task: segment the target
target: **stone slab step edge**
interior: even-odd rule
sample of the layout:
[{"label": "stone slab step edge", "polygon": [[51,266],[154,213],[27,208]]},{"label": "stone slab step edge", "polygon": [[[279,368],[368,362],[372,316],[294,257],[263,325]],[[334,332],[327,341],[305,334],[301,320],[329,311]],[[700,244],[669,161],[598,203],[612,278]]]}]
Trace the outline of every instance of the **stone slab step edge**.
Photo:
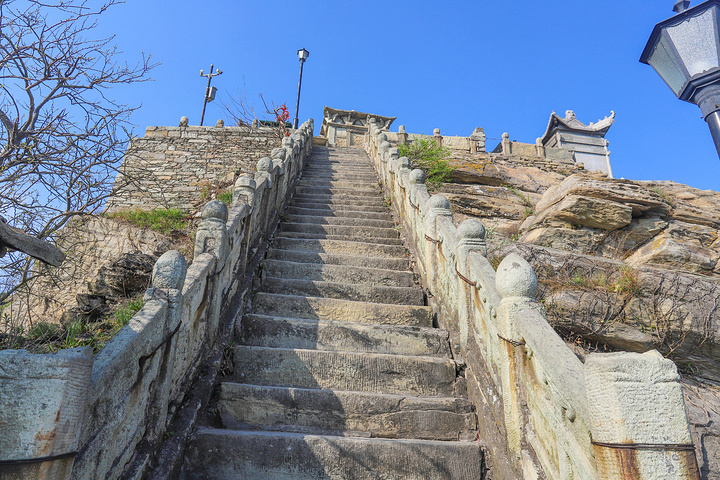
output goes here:
[{"label": "stone slab step edge", "polygon": [[279,249],[286,250],[303,251],[311,253],[323,253],[340,255],[353,254],[356,256],[366,256],[392,258],[407,257],[408,253],[404,246],[380,244],[372,244],[368,242],[360,242],[344,240],[309,239],[276,237],[271,245],[271,249]]},{"label": "stone slab step edge", "polygon": [[262,275],[282,279],[310,280],[332,282],[339,282],[349,284],[358,284],[393,287],[416,287],[414,272],[375,268],[337,265],[328,265],[313,263],[302,263],[287,261],[266,259],[262,263]]},{"label": "stone slab step edge", "polygon": [[410,326],[431,327],[433,323],[432,311],[430,307],[424,306],[417,306],[381,304],[315,297],[311,297],[275,294],[259,292],[255,295],[252,313],[265,315],[307,319],[345,321],[373,324],[402,325]]},{"label": "stone slab step edge", "polygon": [[267,255],[267,259],[305,263],[314,263],[330,265],[344,265],[374,268],[381,268],[399,271],[408,271],[410,267],[409,257],[369,256],[334,254],[321,253],[309,251],[274,248],[269,248]]},{"label": "stone slab step edge", "polygon": [[303,349],[290,349],[236,345],[234,349],[234,372],[232,378],[236,382],[256,385],[357,391],[434,397],[454,395],[456,381],[456,366],[453,360],[433,357],[367,353],[363,352],[340,352]]},{"label": "stone slab step edge", "polygon": [[432,328],[389,325],[372,325],[360,323],[340,321],[298,319],[252,314],[246,314],[236,326],[236,337],[239,345],[272,347],[276,348],[311,349],[366,353],[397,354],[443,358],[450,358],[449,336],[446,331]]},{"label": "stone slab step edge", "polygon": [[332,210],[328,207],[324,208],[306,208],[295,206],[289,206],[284,213],[289,216],[294,215],[317,216],[317,217],[345,219],[363,219],[385,221],[394,223],[392,215],[386,212],[368,212],[353,210]]},{"label": "stone slab step edge", "polygon": [[404,245],[403,239],[397,238],[364,237],[348,235],[334,235],[318,233],[286,232],[277,232],[276,238],[287,238],[325,240],[347,241],[360,243],[379,244],[400,246]]},{"label": "stone slab step edge", "polygon": [[395,228],[395,223],[391,220],[383,220],[360,218],[328,216],[319,215],[297,214],[292,214],[286,213],[282,220],[292,223],[308,223],[322,225],[351,226],[376,227],[381,228]]},{"label": "stone slab step edge", "polygon": [[255,432],[209,429],[203,429],[196,432],[186,452],[186,464],[181,479],[186,480],[198,478],[217,480],[243,479],[248,480],[378,480],[478,480],[484,478],[486,470],[482,448],[475,442],[450,442],[415,440],[370,439],[269,432]]},{"label": "stone slab step edge", "polygon": [[263,277],[261,291],[269,293],[274,293],[324,298],[331,298],[373,303],[403,305],[424,305],[424,293],[420,288],[376,285],[351,284],[336,282],[267,277]]},{"label": "stone slab step edge", "polygon": [[470,403],[466,400],[449,397],[420,397],[348,391],[339,391],[261,386],[224,382],[220,387],[217,409],[225,429],[253,429],[356,437],[389,438],[407,438],[427,440],[456,441],[460,440],[471,441],[477,437],[477,422]]}]

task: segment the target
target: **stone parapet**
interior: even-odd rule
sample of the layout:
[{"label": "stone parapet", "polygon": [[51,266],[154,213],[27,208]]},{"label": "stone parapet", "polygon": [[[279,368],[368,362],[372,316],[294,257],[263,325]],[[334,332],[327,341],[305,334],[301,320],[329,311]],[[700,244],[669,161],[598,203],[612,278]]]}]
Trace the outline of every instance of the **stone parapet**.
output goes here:
[{"label": "stone parapet", "polygon": [[[197,382],[206,382],[209,389],[222,359],[222,346],[231,338],[236,312],[241,312],[254,273],[263,256],[269,234],[273,230],[312,149],[314,121],[308,120],[283,145],[283,156],[276,152],[269,166],[263,159],[263,175],[255,179],[246,174],[238,179],[230,208],[219,202],[210,202],[204,209],[196,241],[194,262],[188,266],[179,251],[167,251],[156,263],[142,309],[94,356],[89,348],[62,351],[53,355],[33,355],[24,351],[8,350],[0,352],[0,424],[3,434],[0,443],[0,478],[63,480],[68,479],[169,478],[176,474],[182,459],[180,447],[171,455],[164,448],[163,465],[151,464],[164,442],[181,441],[192,431],[195,419],[177,416],[183,402],[196,402],[196,413],[208,399],[200,396]],[[183,131],[179,129],[152,129],[153,135]],[[186,127],[186,131],[209,131],[215,128]],[[271,154],[269,147],[261,157]]]},{"label": "stone parapet", "polygon": [[[627,353],[589,356],[585,366],[547,322],[544,307],[535,301],[538,282],[530,265],[519,255],[509,254],[495,270],[485,256],[484,229],[477,219],[467,220],[456,227],[446,198],[439,195],[429,196],[421,170],[409,171],[407,158],[398,158],[391,134],[374,125],[371,118],[366,150],[374,161],[379,176],[417,260],[417,266],[438,316],[438,325],[450,332],[454,357],[463,366],[470,397],[479,412],[480,437],[492,455],[491,477],[497,480],[533,478],[601,480],[700,479],[675,366],[654,354],[642,355]],[[645,425],[657,425],[655,434],[649,436]],[[648,378],[639,378],[630,371],[647,373]],[[639,405],[653,405],[645,412]],[[661,464],[668,468],[652,471]]]},{"label": "stone parapet", "polygon": [[109,197],[106,210],[110,212],[120,210],[138,208],[178,208],[187,210],[202,204],[206,199],[211,188],[221,189],[231,186],[239,175],[254,172],[256,162],[261,158],[268,155],[273,148],[281,145],[281,137],[278,129],[266,127],[252,128],[246,126],[238,127],[202,127],[196,126],[162,127],[147,127],[144,137],[132,139],[114,184],[114,193]]}]

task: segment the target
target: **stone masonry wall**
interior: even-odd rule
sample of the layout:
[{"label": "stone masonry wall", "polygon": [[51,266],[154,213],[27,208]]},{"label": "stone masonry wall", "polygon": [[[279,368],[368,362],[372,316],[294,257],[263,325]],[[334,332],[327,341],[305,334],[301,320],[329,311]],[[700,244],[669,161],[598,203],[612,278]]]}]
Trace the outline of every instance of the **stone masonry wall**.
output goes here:
[{"label": "stone masonry wall", "polygon": [[265,127],[254,129],[246,127],[201,127],[197,126],[159,127],[147,127],[144,137],[133,139],[124,159],[114,186],[116,193],[108,199],[107,211],[141,208],[146,209],[159,207],[187,209],[207,201],[210,188],[220,188],[231,185],[239,175],[245,173],[254,174],[256,162],[261,158],[268,156],[274,147],[280,147],[281,139],[276,129]]}]

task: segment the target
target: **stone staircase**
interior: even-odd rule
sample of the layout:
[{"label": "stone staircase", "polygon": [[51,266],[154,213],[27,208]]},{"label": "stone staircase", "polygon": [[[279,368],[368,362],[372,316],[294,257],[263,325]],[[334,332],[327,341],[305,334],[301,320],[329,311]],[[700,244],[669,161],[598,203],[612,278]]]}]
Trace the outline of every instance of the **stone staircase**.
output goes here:
[{"label": "stone staircase", "polygon": [[184,479],[421,479],[482,480],[485,470],[483,453],[476,439],[476,416],[464,393],[464,381],[451,357],[447,332],[432,328],[432,313],[409,267],[410,260],[384,200],[369,158],[361,150],[316,148],[281,222],[262,269],[261,286],[252,303],[252,310],[238,324],[233,355],[235,372],[220,385],[215,404],[217,424],[199,428],[188,447],[182,475]]}]

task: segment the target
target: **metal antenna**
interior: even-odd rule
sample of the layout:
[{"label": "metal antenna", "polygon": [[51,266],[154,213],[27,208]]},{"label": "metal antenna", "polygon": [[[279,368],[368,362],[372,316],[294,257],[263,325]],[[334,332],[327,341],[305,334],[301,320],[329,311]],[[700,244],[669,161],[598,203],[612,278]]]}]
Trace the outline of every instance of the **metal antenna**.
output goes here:
[{"label": "metal antenna", "polygon": [[214,100],[215,96],[216,88],[210,86],[211,84],[212,77],[223,74],[218,68],[214,74],[213,69],[214,65],[211,63],[210,73],[204,75],[204,70],[200,70],[200,76],[209,78],[208,79],[204,97],[204,101],[201,115],[200,126],[203,126],[204,117],[207,103]]},{"label": "metal antenna", "polygon": [[673,10],[677,13],[681,13],[687,9],[688,7],[689,9],[690,1],[688,0],[677,0],[674,5]]}]

